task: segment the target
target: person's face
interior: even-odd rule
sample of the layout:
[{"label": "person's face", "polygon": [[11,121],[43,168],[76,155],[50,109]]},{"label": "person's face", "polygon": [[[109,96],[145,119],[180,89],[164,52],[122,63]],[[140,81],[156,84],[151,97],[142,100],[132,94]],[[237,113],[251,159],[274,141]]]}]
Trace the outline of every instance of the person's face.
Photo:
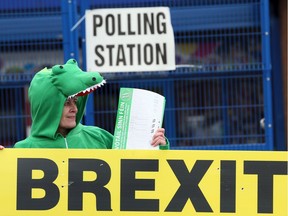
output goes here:
[{"label": "person's face", "polygon": [[78,111],[76,104],[77,100],[77,98],[75,97],[73,98],[67,99],[64,105],[63,112],[62,110],[62,115],[59,126],[59,129],[65,130],[74,128],[76,125],[76,115]]}]

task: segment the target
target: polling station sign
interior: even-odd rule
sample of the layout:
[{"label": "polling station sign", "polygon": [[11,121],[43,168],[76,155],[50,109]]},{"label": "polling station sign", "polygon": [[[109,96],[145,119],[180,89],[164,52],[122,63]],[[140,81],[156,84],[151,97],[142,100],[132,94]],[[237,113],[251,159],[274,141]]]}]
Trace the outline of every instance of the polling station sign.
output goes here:
[{"label": "polling station sign", "polygon": [[170,11],[168,7],[146,7],[144,8],[124,8],[102,9],[87,10],[85,14],[86,50],[86,63],[88,71],[111,72],[146,71],[152,71],[175,70],[175,46],[173,29],[171,22]]},{"label": "polling station sign", "polygon": [[263,215],[284,216],[288,213],[287,209],[288,197],[287,152],[225,151],[195,151],[165,150],[161,151],[141,150],[71,150],[61,149],[57,150],[33,149],[6,149],[0,152],[0,183],[1,187],[0,200],[1,216],[40,216],[63,215],[68,216],[79,215],[136,216],[150,215],[155,216],[193,216],[254,216]]}]

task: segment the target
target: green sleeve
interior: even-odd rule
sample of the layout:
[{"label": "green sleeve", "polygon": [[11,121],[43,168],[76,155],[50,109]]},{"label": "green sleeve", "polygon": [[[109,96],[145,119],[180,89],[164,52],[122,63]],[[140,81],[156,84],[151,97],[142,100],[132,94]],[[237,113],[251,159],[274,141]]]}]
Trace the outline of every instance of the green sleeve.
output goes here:
[{"label": "green sleeve", "polygon": [[160,150],[169,150],[170,148],[170,143],[168,139],[166,137],[166,145],[160,145]]}]

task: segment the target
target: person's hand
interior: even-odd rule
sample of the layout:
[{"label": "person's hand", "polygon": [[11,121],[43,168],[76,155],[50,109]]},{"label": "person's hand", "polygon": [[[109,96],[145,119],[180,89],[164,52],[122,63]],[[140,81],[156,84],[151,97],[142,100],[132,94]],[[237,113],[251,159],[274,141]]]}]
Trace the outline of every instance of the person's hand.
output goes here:
[{"label": "person's hand", "polygon": [[3,150],[4,148],[4,146],[0,145],[0,150]]},{"label": "person's hand", "polygon": [[157,129],[157,130],[152,139],[151,145],[154,147],[158,146],[159,145],[166,145],[165,130],[164,128],[161,128]]}]

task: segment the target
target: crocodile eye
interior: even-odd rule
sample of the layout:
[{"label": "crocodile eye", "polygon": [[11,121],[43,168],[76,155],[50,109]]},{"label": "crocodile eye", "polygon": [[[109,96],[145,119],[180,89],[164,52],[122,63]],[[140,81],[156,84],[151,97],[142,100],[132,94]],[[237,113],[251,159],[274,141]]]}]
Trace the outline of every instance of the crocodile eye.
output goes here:
[{"label": "crocodile eye", "polygon": [[76,61],[77,60],[73,59],[73,62],[76,63]]},{"label": "crocodile eye", "polygon": [[93,76],[92,81],[96,81],[96,78],[94,77]]},{"label": "crocodile eye", "polygon": [[60,69],[63,69],[63,66],[61,64]]}]

